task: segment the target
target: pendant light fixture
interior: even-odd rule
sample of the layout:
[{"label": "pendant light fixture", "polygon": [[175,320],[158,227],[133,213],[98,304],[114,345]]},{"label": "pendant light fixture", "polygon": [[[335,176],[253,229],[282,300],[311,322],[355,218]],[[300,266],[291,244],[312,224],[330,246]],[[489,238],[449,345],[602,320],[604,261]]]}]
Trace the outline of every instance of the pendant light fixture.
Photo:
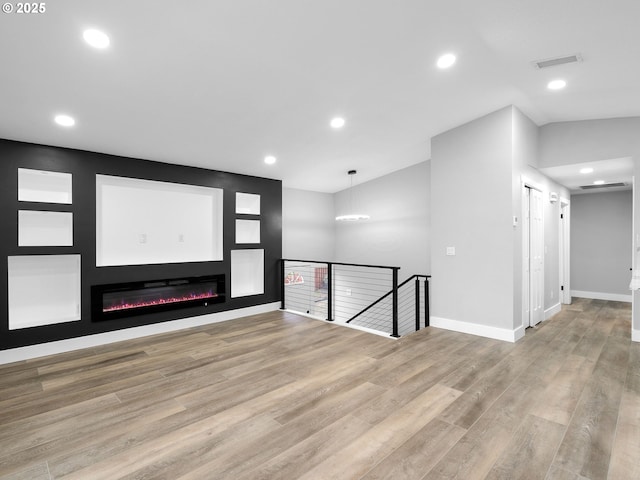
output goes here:
[{"label": "pendant light fixture", "polygon": [[[358,221],[367,220],[370,218],[369,215],[363,214],[350,213],[348,214],[336,216],[335,221]],[[357,171],[355,170],[350,170],[347,172],[350,177],[350,186],[349,190],[350,200],[350,204],[349,208],[352,213],[354,211],[353,206],[353,178]]]}]

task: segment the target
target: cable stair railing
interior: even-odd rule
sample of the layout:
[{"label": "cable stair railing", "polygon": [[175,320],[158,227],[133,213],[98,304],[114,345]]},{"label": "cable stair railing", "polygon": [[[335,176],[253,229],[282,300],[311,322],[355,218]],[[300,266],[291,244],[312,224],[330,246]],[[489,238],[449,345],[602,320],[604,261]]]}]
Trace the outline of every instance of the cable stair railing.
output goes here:
[{"label": "cable stair railing", "polygon": [[[423,319],[425,328],[429,326],[429,283],[430,275],[414,274],[397,286],[397,315],[393,314],[394,306],[393,296],[395,289],[391,290],[350,318],[346,323],[382,331],[386,331],[388,317],[398,319],[392,322],[390,335],[394,337],[399,337],[420,329]],[[422,279],[423,288],[419,287]]]},{"label": "cable stair railing", "polygon": [[281,259],[281,309],[286,310],[353,327],[386,334],[396,338],[420,329],[422,325],[429,326],[429,285],[430,275],[415,274],[399,284],[398,279],[399,267],[304,260]]}]

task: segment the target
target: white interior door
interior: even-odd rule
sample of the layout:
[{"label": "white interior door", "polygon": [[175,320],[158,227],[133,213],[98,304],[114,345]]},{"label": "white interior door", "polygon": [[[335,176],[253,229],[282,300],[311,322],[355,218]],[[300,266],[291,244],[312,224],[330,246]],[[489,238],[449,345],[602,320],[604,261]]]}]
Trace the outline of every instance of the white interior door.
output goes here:
[{"label": "white interior door", "polygon": [[524,185],[523,192],[523,288],[522,300],[523,308],[522,324],[524,328],[536,325],[544,319],[544,260],[543,199],[542,191]]},{"label": "white interior door", "polygon": [[530,266],[530,306],[529,326],[533,326],[541,322],[544,318],[544,246],[543,197],[541,191],[534,189],[530,189],[529,200],[529,234]]}]

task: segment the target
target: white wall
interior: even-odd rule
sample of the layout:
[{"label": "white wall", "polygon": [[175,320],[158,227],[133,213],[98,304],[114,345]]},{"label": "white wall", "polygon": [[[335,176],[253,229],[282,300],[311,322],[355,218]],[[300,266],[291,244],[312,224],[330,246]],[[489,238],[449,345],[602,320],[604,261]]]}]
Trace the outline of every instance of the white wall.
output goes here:
[{"label": "white wall", "polygon": [[[474,328],[466,328],[465,323],[483,326],[476,332],[498,338],[518,338],[522,333],[522,284],[523,266],[522,191],[524,178],[543,191],[545,227],[545,273],[544,306],[545,310],[559,307],[559,242],[559,202],[551,203],[548,195],[552,191],[568,199],[569,191],[534,169],[539,159],[539,128],[515,107],[508,107],[499,111],[435,137],[432,142],[432,269],[434,277],[432,284],[432,316],[454,321],[451,326],[476,333]],[[448,246],[456,247],[456,256],[445,256]],[[513,217],[518,217],[518,225],[513,225]],[[445,200],[436,203],[436,198]]]},{"label": "white wall", "polygon": [[637,155],[640,151],[640,117],[621,118],[551,123],[540,127],[540,168],[619,158]]},{"label": "white wall", "polygon": [[519,222],[514,239],[514,284],[515,288],[514,307],[514,327],[520,326],[522,319],[522,292],[522,278],[523,274],[522,201],[522,179],[525,178],[543,192],[544,241],[544,311],[554,311],[559,308],[560,300],[560,267],[559,263],[560,243],[560,202],[550,203],[549,198],[549,192],[555,192],[560,197],[569,199],[570,192],[538,171],[535,167],[539,164],[540,150],[540,129],[527,117],[514,107],[513,112],[513,202],[513,215],[519,217]]},{"label": "white wall", "polygon": [[[432,248],[432,316],[448,320],[513,332],[514,298],[514,236],[512,224],[512,180],[512,108],[508,107],[432,138],[431,192],[432,204],[431,222]],[[456,256],[446,256],[446,247],[456,247]]]},{"label": "white wall", "polygon": [[630,297],[629,285],[632,262],[632,206],[633,198],[631,190],[620,192],[607,192],[576,195],[571,197],[571,271],[572,291],[587,292],[601,294],[599,298],[608,298],[607,294],[615,294]]},{"label": "white wall", "polygon": [[[401,265],[400,280],[416,272],[432,273],[432,315],[512,332],[521,322],[522,242],[521,224],[513,229],[512,218],[522,216],[521,181],[523,175],[538,185],[544,192],[545,240],[545,310],[559,304],[559,202],[552,204],[547,200],[550,190],[567,199],[569,192],[537,171],[535,167],[546,167],[629,156],[640,163],[640,117],[633,118],[554,123],[539,128],[514,107],[508,107],[432,138],[432,160],[353,188],[355,205],[372,216],[371,222],[336,225],[334,218],[349,201],[348,190],[334,195],[283,189],[283,250],[286,257],[328,258],[336,261]],[[634,309],[634,328],[640,337],[640,309]],[[456,246],[456,256],[445,256],[446,246]],[[319,218],[309,221],[306,217],[315,207]],[[640,225],[640,213],[636,213],[636,225]],[[318,228],[317,236],[308,232]],[[640,205],[640,191],[635,202]]]},{"label": "white wall", "polygon": [[560,200],[552,204],[549,200],[549,192],[556,192],[560,198],[569,199],[571,194],[566,188],[556,183],[533,168],[527,168],[523,175],[534,183],[543,192],[544,242],[544,266],[545,270],[544,287],[544,307],[546,311],[560,303],[560,247]]},{"label": "white wall", "polygon": [[523,229],[522,224],[523,204],[522,193],[523,185],[522,180],[525,173],[529,179],[532,173],[537,171],[530,166],[535,166],[538,161],[539,129],[533,122],[516,108],[512,108],[512,155],[512,217],[517,217],[518,225],[513,228],[513,280],[514,290],[513,313],[513,329],[518,328],[522,323],[522,310],[523,254]]},{"label": "white wall", "polygon": [[349,212],[352,195],[355,213],[367,213],[371,219],[361,222],[336,222],[335,255],[336,261],[401,267],[399,274],[400,282],[414,274],[430,274],[430,194],[429,196],[431,162],[426,161],[354,187],[352,192],[347,189],[335,194],[335,215]]},{"label": "white wall", "polygon": [[332,194],[307,191],[297,189],[283,188],[282,225],[283,251],[283,258],[328,261],[334,260],[335,230],[334,198]]},{"label": "white wall", "polygon": [[[555,123],[544,125],[540,130],[541,150],[540,167],[547,167],[626,157],[633,157],[636,184],[640,171],[640,117],[621,118]],[[640,340],[640,292],[636,291],[633,297],[634,301],[633,316],[633,338],[636,342]],[[640,233],[640,192],[634,187],[634,227],[633,238],[637,238]],[[634,248],[638,251],[640,245],[636,244]]]}]

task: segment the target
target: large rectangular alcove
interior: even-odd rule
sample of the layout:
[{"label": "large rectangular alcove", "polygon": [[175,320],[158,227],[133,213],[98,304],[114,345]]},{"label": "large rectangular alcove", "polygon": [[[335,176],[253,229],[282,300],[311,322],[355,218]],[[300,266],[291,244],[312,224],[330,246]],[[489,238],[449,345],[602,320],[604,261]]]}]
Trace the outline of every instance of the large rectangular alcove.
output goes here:
[{"label": "large rectangular alcove", "polygon": [[122,283],[91,286],[92,310],[92,321],[100,321],[197,306],[207,306],[220,303],[225,301],[225,275],[217,275]]},{"label": "large rectangular alcove", "polygon": [[223,257],[223,189],[173,183],[103,175],[96,175],[96,266],[107,266],[178,263],[188,262],[221,261]]}]

